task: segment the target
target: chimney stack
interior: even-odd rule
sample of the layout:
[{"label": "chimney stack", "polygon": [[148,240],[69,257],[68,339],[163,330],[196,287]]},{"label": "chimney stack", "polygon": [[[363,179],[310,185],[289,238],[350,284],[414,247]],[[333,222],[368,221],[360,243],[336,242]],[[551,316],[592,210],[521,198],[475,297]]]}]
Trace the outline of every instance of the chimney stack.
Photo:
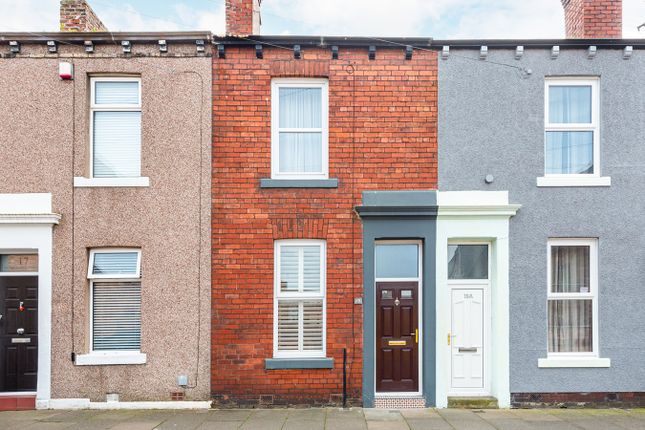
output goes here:
[{"label": "chimney stack", "polygon": [[561,0],[565,14],[566,37],[574,39],[595,38],[622,38],[622,0]]},{"label": "chimney stack", "polygon": [[102,32],[108,30],[89,5],[86,0],[60,0],[60,31],[65,32]]},{"label": "chimney stack", "polygon": [[261,23],[260,12],[260,6],[261,0],[226,0],[226,36],[238,36],[259,35]]}]

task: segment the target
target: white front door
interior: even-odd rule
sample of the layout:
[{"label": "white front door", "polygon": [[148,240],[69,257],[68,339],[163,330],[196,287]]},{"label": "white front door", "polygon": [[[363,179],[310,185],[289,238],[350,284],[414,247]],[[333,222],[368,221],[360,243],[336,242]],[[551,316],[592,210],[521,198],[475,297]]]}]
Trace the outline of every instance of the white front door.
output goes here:
[{"label": "white front door", "polygon": [[452,356],[451,361],[452,389],[484,389],[484,383],[484,296],[484,290],[480,288],[471,288],[467,289],[453,288],[451,292],[452,296],[451,346]]}]

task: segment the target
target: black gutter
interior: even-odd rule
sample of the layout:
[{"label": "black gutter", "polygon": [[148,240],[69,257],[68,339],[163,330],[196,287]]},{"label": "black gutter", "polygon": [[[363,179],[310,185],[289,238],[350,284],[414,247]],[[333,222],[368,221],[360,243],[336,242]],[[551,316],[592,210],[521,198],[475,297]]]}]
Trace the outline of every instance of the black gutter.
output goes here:
[{"label": "black gutter", "polygon": [[403,48],[408,45],[418,48],[441,50],[446,45],[456,49],[478,49],[484,45],[494,48],[514,48],[521,45],[528,49],[541,49],[559,46],[563,49],[587,48],[592,45],[601,48],[622,49],[626,46],[631,46],[635,49],[645,49],[645,39],[453,39],[437,39],[413,37],[409,38],[395,37],[359,37],[317,36],[270,36],[252,35],[247,37],[213,36],[213,43],[222,45],[253,46],[257,44],[274,45],[290,48],[297,44],[303,47],[327,47],[331,46],[362,47],[374,46],[384,48]]},{"label": "black gutter", "polygon": [[82,44],[87,40],[92,40],[95,44],[110,43],[127,40],[134,42],[145,42],[156,43],[161,39],[165,40],[169,43],[193,43],[197,40],[203,40],[209,43],[212,39],[212,33],[205,31],[193,32],[195,31],[189,31],[185,32],[6,32],[0,33],[0,44],[5,44],[11,41],[16,41],[24,43],[45,43],[50,40],[55,40],[70,43],[77,43]]}]

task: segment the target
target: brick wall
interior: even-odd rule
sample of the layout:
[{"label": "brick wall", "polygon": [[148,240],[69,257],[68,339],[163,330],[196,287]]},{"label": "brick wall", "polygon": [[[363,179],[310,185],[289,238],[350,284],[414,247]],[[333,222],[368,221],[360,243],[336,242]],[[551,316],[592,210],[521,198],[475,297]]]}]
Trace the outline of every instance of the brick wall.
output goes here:
[{"label": "brick wall", "polygon": [[566,38],[622,38],[622,0],[561,0],[565,13]]},{"label": "brick wall", "polygon": [[67,31],[90,32],[99,31],[106,31],[108,30],[85,0],[61,0],[60,7],[60,31]]},{"label": "brick wall", "polygon": [[[366,48],[340,48],[340,60],[330,60],[330,50],[305,48],[302,60],[294,60],[292,51],[265,47],[263,59],[256,59],[253,47],[227,47],[226,59],[213,59],[213,111],[212,228],[213,266],[212,309],[212,394],[220,405],[330,404],[339,402],[342,389],[342,349],[348,349],[348,391],[353,403],[360,402],[362,362],[362,307],[353,303],[353,298],[362,295],[361,223],[353,211],[364,190],[436,189],[437,181],[436,135],[437,121],[437,68],[435,52],[415,51],[412,61],[405,61],[403,49],[378,50],[376,60],[369,62]],[[264,359],[273,357],[273,264],[274,240],[294,237],[327,239],[327,356],[335,359],[334,369],[308,370],[264,370]],[[329,77],[329,175],[340,180],[337,189],[260,189],[260,178],[270,178],[270,78],[280,76]]]},{"label": "brick wall", "polygon": [[239,36],[256,35],[260,33],[260,0],[226,0],[225,6],[226,8],[226,35],[232,35]]}]

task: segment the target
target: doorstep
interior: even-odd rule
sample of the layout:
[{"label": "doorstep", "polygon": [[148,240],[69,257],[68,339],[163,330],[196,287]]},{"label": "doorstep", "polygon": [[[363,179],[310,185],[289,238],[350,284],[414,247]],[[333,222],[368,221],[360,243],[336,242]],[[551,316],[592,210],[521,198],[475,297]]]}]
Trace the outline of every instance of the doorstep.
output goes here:
[{"label": "doorstep", "polygon": [[377,396],[374,400],[374,409],[388,409],[393,410],[404,409],[425,408],[426,406],[425,398],[421,396]]},{"label": "doorstep", "polygon": [[36,394],[0,393],[0,411],[15,411],[36,410]]},{"label": "doorstep", "polygon": [[479,396],[475,397],[448,397],[448,408],[467,409],[499,409],[498,401],[495,397],[489,396]]}]

